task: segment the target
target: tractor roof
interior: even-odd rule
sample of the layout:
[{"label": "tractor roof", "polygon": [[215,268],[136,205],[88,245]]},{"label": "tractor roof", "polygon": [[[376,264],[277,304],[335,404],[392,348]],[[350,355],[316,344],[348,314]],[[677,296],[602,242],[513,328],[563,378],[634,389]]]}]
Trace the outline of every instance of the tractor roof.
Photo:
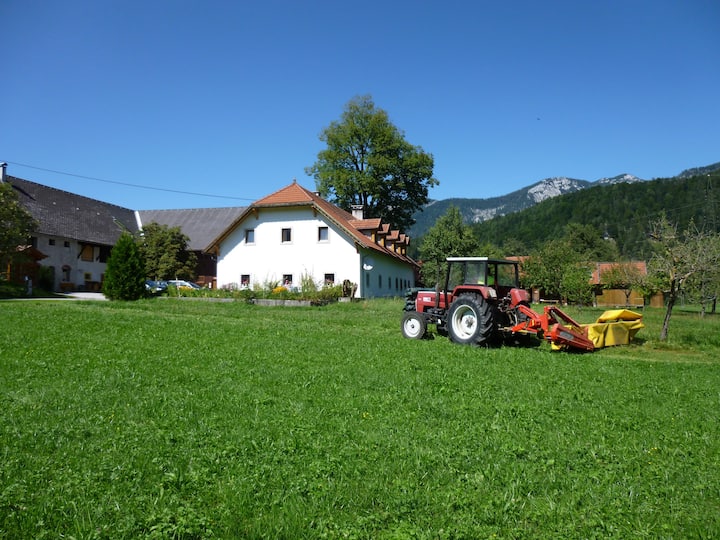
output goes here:
[{"label": "tractor roof", "polygon": [[485,257],[447,257],[446,262],[484,262],[504,264],[517,264],[517,261],[508,260],[504,259],[496,259]]}]

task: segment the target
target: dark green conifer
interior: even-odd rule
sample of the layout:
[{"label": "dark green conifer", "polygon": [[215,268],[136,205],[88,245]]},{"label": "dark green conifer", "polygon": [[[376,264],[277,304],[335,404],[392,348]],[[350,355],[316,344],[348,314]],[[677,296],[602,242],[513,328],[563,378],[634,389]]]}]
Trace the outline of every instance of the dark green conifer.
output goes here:
[{"label": "dark green conifer", "polygon": [[131,233],[124,232],[120,237],[114,247],[108,260],[103,287],[103,292],[109,300],[124,300],[129,301],[141,299],[145,294],[145,266],[139,249]]}]

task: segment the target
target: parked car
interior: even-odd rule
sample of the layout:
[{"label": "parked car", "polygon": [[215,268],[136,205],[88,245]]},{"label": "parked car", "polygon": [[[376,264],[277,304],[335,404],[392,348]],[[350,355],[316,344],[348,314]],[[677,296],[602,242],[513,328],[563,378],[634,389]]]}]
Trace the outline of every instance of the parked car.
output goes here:
[{"label": "parked car", "polygon": [[166,281],[158,280],[146,280],[145,285],[146,290],[151,294],[161,294],[167,290],[168,284]]},{"label": "parked car", "polygon": [[196,283],[184,280],[167,280],[167,284],[175,287],[179,289],[185,288],[194,289],[201,289],[202,287]]}]

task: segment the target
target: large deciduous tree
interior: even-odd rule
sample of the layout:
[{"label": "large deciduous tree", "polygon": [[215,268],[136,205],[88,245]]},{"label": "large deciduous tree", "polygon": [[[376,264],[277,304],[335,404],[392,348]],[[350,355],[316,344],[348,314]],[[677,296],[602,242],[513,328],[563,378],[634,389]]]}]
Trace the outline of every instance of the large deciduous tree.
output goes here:
[{"label": "large deciduous tree", "polygon": [[349,211],[353,205],[362,205],[366,217],[378,217],[400,230],[407,230],[414,222],[412,215],[429,201],[428,194],[430,187],[439,184],[433,176],[434,159],[432,155],[425,152],[421,147],[412,145],[405,140],[404,133],[391,123],[386,112],[375,106],[370,96],[361,96],[353,99],[347,104],[340,121],[333,122],[321,132],[320,140],[327,144],[327,148],[319,152],[317,162],[306,169],[306,173],[315,178],[318,192],[330,201]]},{"label": "large deciduous tree", "polygon": [[191,280],[195,278],[197,259],[196,255],[188,249],[189,238],[183,234],[180,227],[171,227],[153,222],[143,227],[142,233],[138,240],[139,247],[145,261],[145,273],[147,277],[160,280],[171,279],[186,279]]},{"label": "large deciduous tree", "polygon": [[18,246],[26,245],[37,224],[30,213],[25,209],[19,201],[17,194],[9,183],[0,183],[0,273],[6,269],[9,262],[19,256]]},{"label": "large deciduous tree", "polygon": [[592,287],[590,283],[590,266],[584,255],[575,250],[575,246],[566,238],[550,240],[523,262],[523,281],[526,286],[538,288],[550,296],[557,295],[564,301],[569,303],[588,304],[592,299]]},{"label": "large deciduous tree", "polygon": [[421,272],[422,279],[425,284],[437,286],[441,281],[446,258],[452,256],[471,256],[476,254],[479,247],[478,241],[472,232],[472,228],[464,223],[458,207],[451,206],[445,214],[439,218],[433,226],[428,231],[423,239],[419,252],[422,263]]},{"label": "large deciduous tree", "polygon": [[523,262],[524,281],[528,286],[540,288],[545,294],[559,296],[561,300],[569,303],[588,304],[592,302],[591,268],[593,262],[601,260],[614,260],[617,256],[617,248],[614,242],[605,240],[598,229],[590,225],[572,223],[565,225],[563,236],[548,241]]}]

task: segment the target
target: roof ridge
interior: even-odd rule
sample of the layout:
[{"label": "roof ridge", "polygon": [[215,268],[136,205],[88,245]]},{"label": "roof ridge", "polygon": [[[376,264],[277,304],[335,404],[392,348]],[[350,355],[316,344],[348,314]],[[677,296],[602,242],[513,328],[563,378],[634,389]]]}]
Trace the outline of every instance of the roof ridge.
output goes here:
[{"label": "roof ridge", "polygon": [[10,175],[6,175],[6,182],[14,186],[14,181],[19,181],[34,185],[45,190],[50,190],[82,199],[96,203],[100,203],[104,205],[109,206],[129,211],[135,211],[133,209],[98,199],[97,199],[62,189],[21,178]]},{"label": "roof ridge", "polygon": [[[275,205],[283,205],[313,202],[313,194],[297,183],[297,180],[294,179],[292,183],[272,193],[253,202],[250,206]],[[307,198],[303,200],[293,200],[294,193],[298,190]]]}]

